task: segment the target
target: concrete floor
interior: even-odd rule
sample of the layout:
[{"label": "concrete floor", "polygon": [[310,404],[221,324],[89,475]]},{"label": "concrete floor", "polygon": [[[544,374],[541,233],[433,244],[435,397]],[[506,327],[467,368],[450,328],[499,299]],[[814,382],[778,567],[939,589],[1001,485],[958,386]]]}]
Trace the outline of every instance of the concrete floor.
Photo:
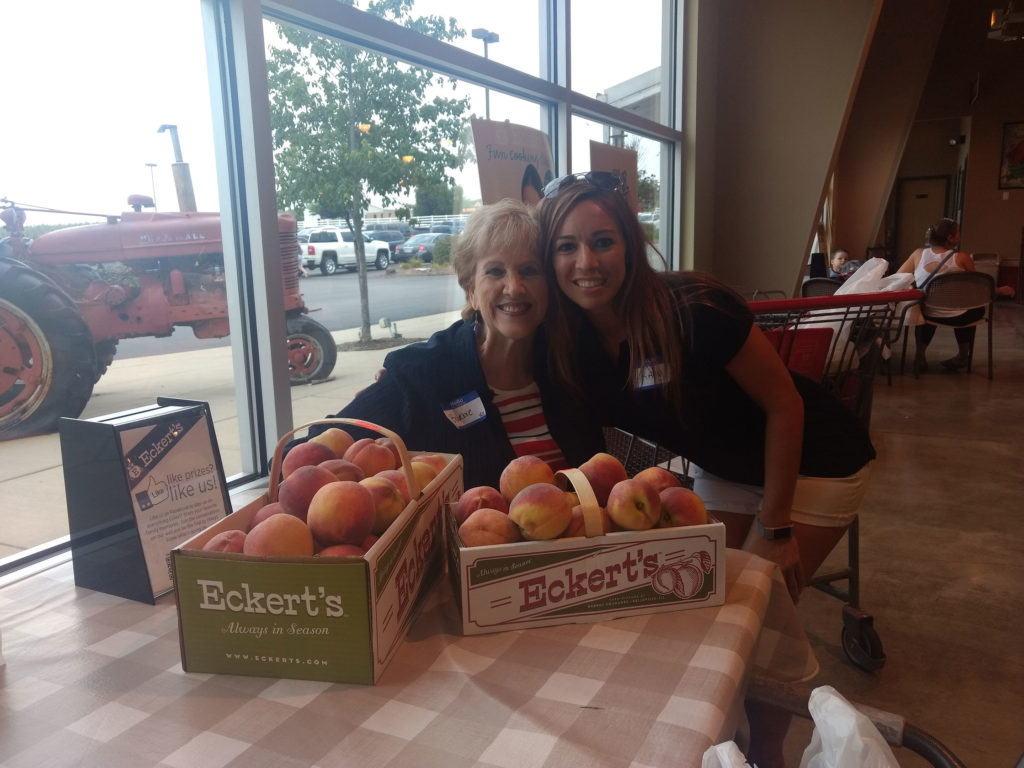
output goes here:
[{"label": "concrete floor", "polygon": [[[973,373],[937,373],[937,362],[955,353],[952,331],[939,329],[928,353],[932,371],[916,380],[909,373],[886,384],[884,377],[876,380],[871,433],[878,454],[861,514],[861,606],[872,615],[887,658],[882,669],[868,674],[849,664],[840,646],[842,602],[814,589],[807,591],[798,606],[822,669],[816,684],[831,684],[849,699],[894,713],[938,738],[971,768],[1011,768],[1024,752],[1024,503],[1024,306],[1004,302],[996,306],[994,381],[986,379],[985,328],[979,328]],[[797,720],[787,741],[787,762],[795,768],[811,735],[811,721]],[[902,766],[931,765],[903,748],[895,752]]]}]

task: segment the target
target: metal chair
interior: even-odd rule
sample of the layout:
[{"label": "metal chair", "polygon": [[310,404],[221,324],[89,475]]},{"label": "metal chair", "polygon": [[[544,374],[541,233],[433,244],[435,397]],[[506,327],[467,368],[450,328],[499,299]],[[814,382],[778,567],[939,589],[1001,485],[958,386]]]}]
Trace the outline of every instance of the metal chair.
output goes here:
[{"label": "metal chair", "polygon": [[801,296],[805,298],[812,297],[830,296],[835,294],[838,289],[844,283],[840,280],[826,277],[818,277],[816,278],[810,278],[804,281],[801,287]]},{"label": "metal chair", "polygon": [[[991,275],[976,271],[942,273],[931,279],[925,287],[922,299],[917,305],[921,311],[923,322],[940,327],[968,327],[987,324],[988,378],[993,379],[992,328],[991,323],[995,293],[995,282]],[[961,326],[955,326],[927,320],[931,310],[959,310],[964,311],[975,308],[984,308],[985,312],[982,318],[974,322]],[[905,327],[904,332],[902,357],[905,361],[909,332],[909,328]],[[974,351],[974,342],[968,352],[967,372],[972,370]]]}]

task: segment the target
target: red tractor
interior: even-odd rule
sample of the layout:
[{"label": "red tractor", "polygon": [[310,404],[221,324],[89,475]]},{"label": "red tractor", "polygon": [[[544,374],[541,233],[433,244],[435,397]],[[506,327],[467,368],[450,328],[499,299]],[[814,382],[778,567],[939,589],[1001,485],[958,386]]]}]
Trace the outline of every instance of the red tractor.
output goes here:
[{"label": "red tractor", "polygon": [[[133,195],[128,202],[135,210],[108,217],[106,223],[73,227],[49,232],[30,242],[23,237],[25,209],[4,199],[0,214],[10,236],[0,241],[0,440],[54,431],[60,416],[79,417],[95,385],[113,360],[119,339],[146,336],[167,337],[176,326],[190,326],[197,338],[225,337],[229,331],[219,213],[168,213],[140,212],[152,199]],[[282,213],[278,218],[281,269],[287,325],[288,361],[292,385],[328,378],[336,362],[337,348],[329,330],[309,317],[298,287],[298,246],[295,218]]]}]

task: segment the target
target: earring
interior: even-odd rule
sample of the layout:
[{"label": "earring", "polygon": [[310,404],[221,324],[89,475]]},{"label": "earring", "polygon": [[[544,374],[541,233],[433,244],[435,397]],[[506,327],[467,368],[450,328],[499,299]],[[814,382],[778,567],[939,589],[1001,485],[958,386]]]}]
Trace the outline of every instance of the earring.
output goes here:
[{"label": "earring", "polygon": [[479,331],[482,319],[482,315],[478,309],[475,309],[473,315],[473,331],[476,335]]}]

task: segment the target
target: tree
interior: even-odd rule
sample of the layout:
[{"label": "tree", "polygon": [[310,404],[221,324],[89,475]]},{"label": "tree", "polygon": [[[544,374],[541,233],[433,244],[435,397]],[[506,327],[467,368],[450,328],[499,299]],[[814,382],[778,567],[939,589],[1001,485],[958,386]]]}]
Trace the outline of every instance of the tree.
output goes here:
[{"label": "tree", "polygon": [[[307,208],[325,217],[345,218],[355,235],[361,306],[360,341],[371,339],[362,216],[372,194],[389,206],[410,188],[425,184],[452,183],[447,171],[463,167],[470,149],[460,142],[467,122],[468,98],[453,97],[454,80],[324,36],[280,25],[281,43],[272,45],[268,57],[268,80],[279,205],[298,209]],[[366,11],[445,42],[465,35],[454,20],[433,16],[411,18],[412,0],[371,0]],[[341,0],[351,6],[355,0]]]},{"label": "tree", "polygon": [[652,211],[657,210],[660,206],[660,184],[657,177],[648,173],[641,169],[638,173],[638,202],[642,211]]},{"label": "tree", "polygon": [[448,215],[453,213],[455,204],[454,197],[455,188],[443,181],[435,183],[421,184],[416,189],[414,213],[417,217],[435,215]]}]

